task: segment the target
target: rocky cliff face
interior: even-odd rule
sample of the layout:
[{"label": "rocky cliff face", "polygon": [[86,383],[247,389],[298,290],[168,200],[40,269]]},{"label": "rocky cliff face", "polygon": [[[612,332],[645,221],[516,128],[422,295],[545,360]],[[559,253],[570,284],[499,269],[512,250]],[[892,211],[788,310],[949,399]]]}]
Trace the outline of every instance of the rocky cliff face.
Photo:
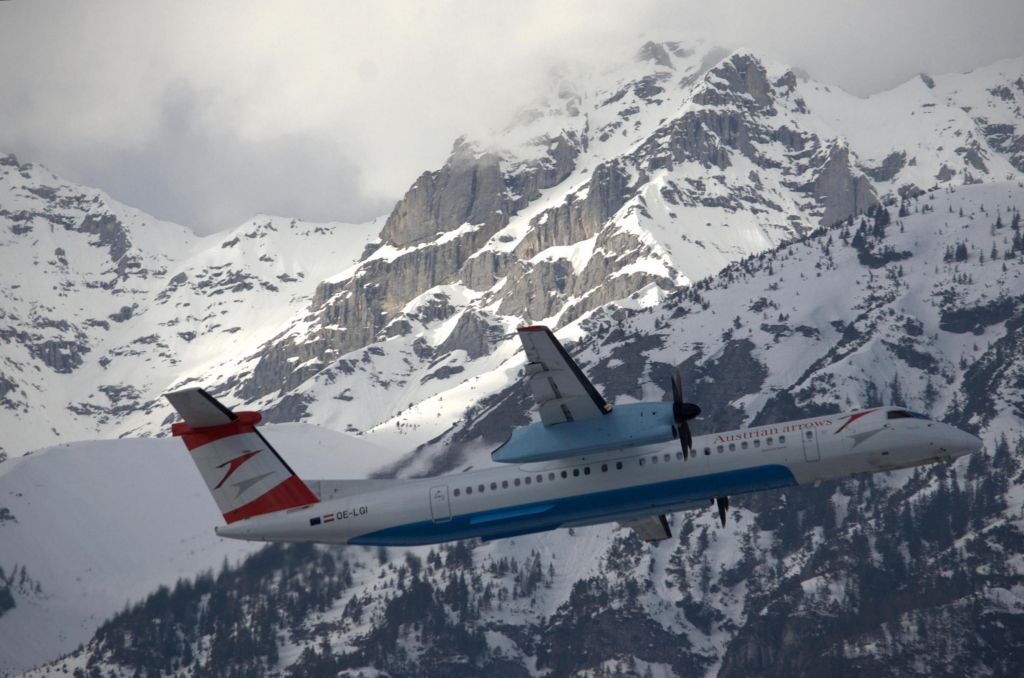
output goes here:
[{"label": "rocky cliff face", "polygon": [[[237,393],[248,400],[291,391],[318,373],[332,359],[383,338],[412,330],[406,307],[438,286],[456,285],[476,293],[473,308],[495,305],[508,326],[526,320],[566,323],[597,307],[652,284],[666,291],[707,270],[670,251],[675,243],[707,248],[706,237],[686,221],[697,207],[740,217],[743,231],[761,244],[717,246],[720,263],[862,211],[876,200],[869,181],[851,165],[849,153],[835,141],[779,126],[779,108],[792,109],[794,75],[788,71],[771,84],[765,66],[753,55],[739,52],[709,69],[694,55],[674,56],[663,45],[642,49],[641,63],[632,65],[610,94],[597,90],[584,96],[563,88],[555,109],[527,114],[525,129],[516,128],[487,147],[460,140],[443,169],[423,174],[395,207],[381,234],[381,245],[345,276],[320,286],[303,325],[309,328],[302,335],[291,331],[262,349],[256,368]],[[799,199],[805,205],[799,216],[782,212]],[[770,214],[764,225],[749,216],[754,210]],[[714,170],[710,185],[693,174]],[[528,139],[511,150],[503,145],[518,137]],[[564,127],[546,129],[556,113]],[[609,159],[607,151],[612,146],[623,150]],[[713,240],[735,240],[719,233]]]}]

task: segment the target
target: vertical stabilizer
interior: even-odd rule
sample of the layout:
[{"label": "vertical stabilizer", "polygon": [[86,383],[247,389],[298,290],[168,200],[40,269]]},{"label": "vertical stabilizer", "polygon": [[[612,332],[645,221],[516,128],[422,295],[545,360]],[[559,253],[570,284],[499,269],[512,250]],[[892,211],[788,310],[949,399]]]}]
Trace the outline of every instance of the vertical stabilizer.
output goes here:
[{"label": "vertical stabilizer", "polygon": [[316,503],[318,499],[255,428],[262,416],[256,412],[232,412],[200,388],[189,388],[164,395],[185,421],[172,424],[172,435],[182,438],[227,523],[259,515]]}]

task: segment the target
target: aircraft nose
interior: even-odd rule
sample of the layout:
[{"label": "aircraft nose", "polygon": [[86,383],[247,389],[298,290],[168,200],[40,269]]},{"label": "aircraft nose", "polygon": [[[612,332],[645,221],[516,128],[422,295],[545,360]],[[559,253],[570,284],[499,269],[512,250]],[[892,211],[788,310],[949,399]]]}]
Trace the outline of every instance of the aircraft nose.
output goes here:
[{"label": "aircraft nose", "polygon": [[981,439],[972,434],[954,427],[950,427],[949,434],[944,442],[943,447],[948,455],[957,457],[976,452],[980,450],[983,444]]}]

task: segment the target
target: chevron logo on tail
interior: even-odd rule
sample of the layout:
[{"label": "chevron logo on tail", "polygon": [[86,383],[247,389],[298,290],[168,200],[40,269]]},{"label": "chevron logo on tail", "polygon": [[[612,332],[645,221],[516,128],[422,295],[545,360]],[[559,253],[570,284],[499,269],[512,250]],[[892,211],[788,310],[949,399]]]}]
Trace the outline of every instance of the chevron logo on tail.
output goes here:
[{"label": "chevron logo on tail", "polygon": [[213,489],[219,489],[236,470],[243,464],[261,451],[260,449],[250,451],[247,451],[236,457],[218,465],[217,468],[229,467],[226,473],[219,483]]}]

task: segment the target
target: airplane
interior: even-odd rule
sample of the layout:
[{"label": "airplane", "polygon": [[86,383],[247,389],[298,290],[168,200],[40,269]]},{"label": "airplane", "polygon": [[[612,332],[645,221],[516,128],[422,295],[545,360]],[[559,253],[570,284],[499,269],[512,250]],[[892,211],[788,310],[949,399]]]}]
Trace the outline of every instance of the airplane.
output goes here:
[{"label": "airplane", "polygon": [[880,407],[696,436],[691,435],[688,422],[700,414],[699,406],[685,402],[679,370],[672,376],[672,402],[607,403],[547,327],[535,325],[517,329],[526,354],[525,374],[540,412],[540,421],[521,428],[492,453],[493,467],[419,479],[301,480],[257,429],[261,416],[256,412],[232,412],[200,388],[189,388],[165,394],[184,421],[172,424],[172,434],[183,439],[227,524],[214,529],[219,536],[243,540],[397,546],[430,544],[472,538],[488,541],[557,529],[614,522],[634,530],[643,541],[655,542],[672,537],[666,514],[715,505],[724,528],[731,496],[931,463],[979,451],[983,441],[971,434],[900,407]]}]

